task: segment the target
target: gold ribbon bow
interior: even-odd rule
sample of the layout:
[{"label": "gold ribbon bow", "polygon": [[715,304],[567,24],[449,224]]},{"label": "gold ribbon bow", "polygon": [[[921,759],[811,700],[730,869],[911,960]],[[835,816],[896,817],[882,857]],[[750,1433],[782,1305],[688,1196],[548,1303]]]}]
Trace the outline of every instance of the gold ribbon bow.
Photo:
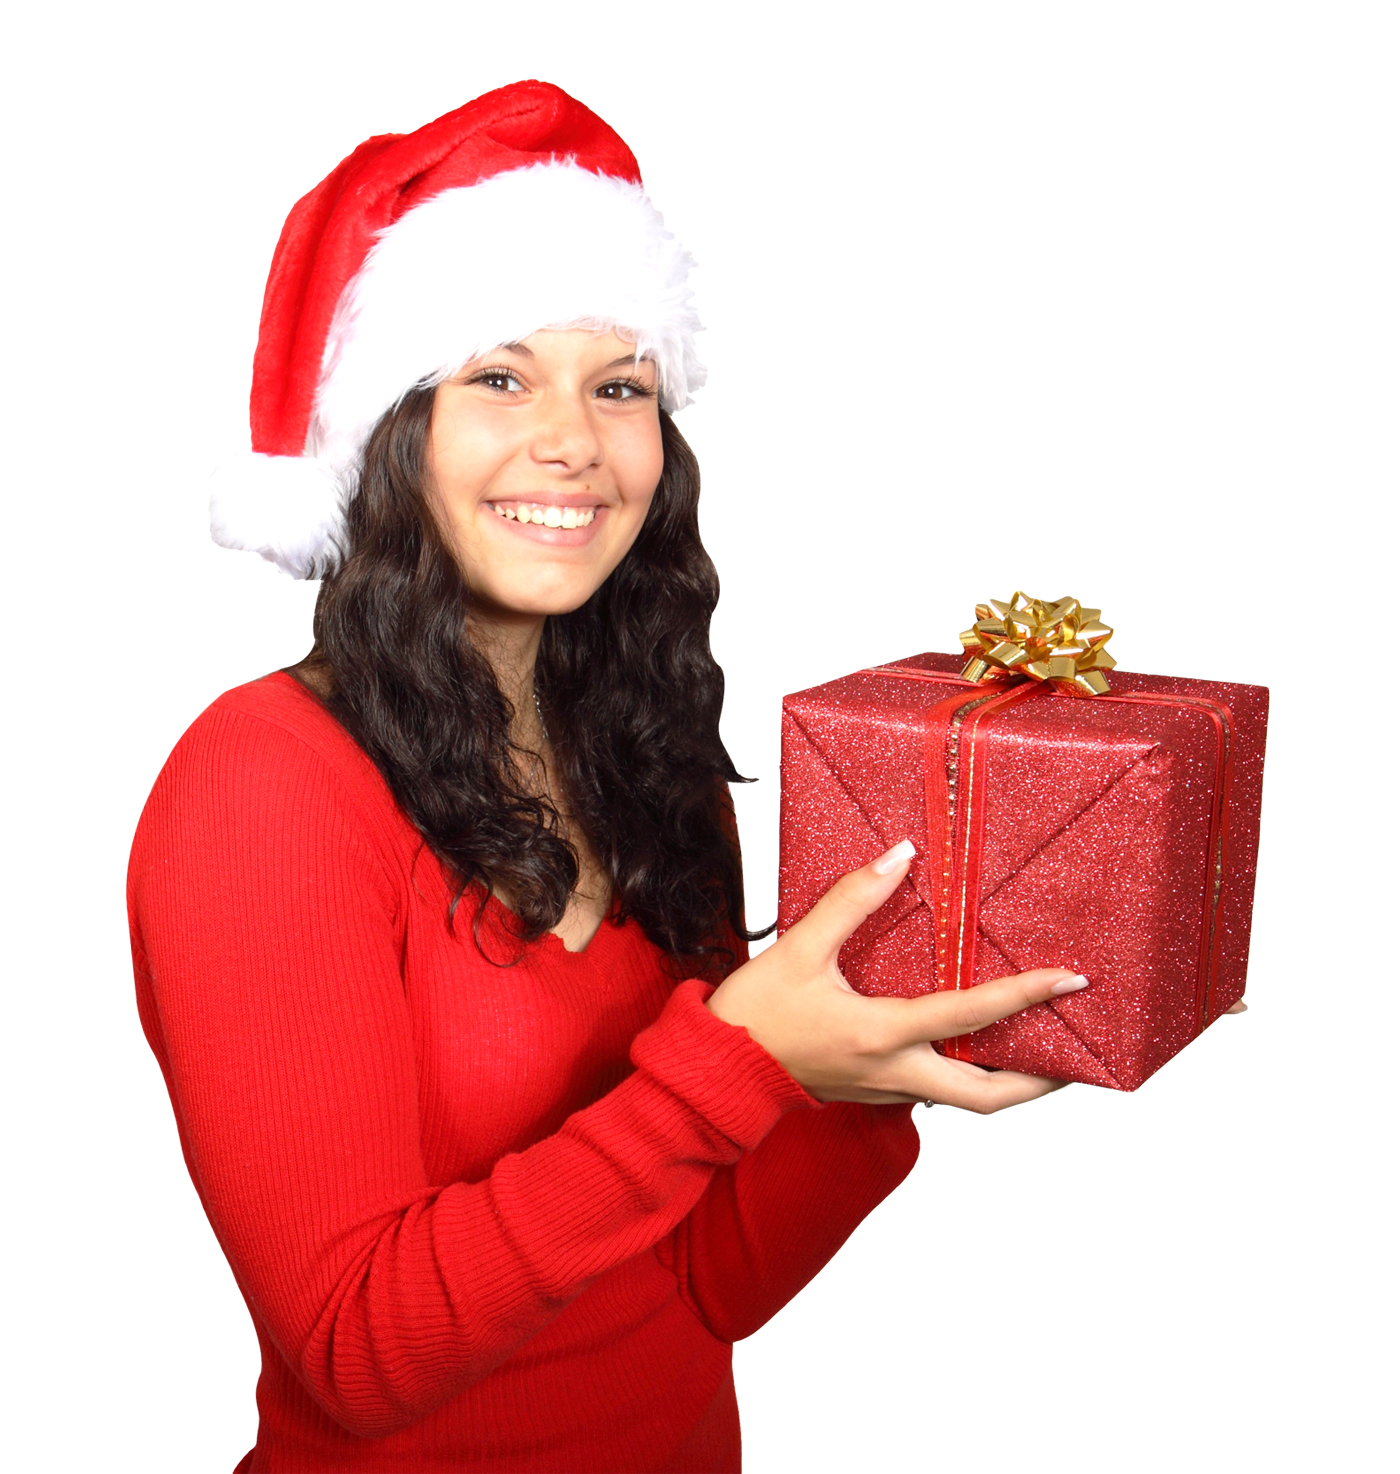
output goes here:
[{"label": "gold ribbon bow", "polygon": [[963,668],[962,677],[979,683],[1017,674],[1048,682],[1077,695],[1102,695],[1110,689],[1104,673],[1117,663],[1105,647],[1114,630],[1100,622],[1101,610],[1082,607],[1078,601],[1067,596],[1052,603],[1033,599],[1018,590],[1009,602],[994,600],[976,606],[977,623],[959,635],[963,646],[974,653]]}]

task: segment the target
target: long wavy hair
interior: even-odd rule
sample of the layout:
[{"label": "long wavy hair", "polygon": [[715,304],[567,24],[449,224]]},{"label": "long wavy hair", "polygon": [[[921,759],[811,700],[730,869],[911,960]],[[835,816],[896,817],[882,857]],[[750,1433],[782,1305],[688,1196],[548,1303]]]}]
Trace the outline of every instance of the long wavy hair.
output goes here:
[{"label": "long wavy hair", "polygon": [[[698,463],[668,414],[660,413],[664,469],[640,533],[622,562],[583,607],[547,619],[536,664],[536,688],[569,823],[585,834],[612,885],[618,923],[632,916],[665,953],[720,972],[734,961],[733,939],[767,935],[744,930],[740,864],[727,784],[741,781],[719,736],[724,677],[709,648],[709,623],[720,592],[717,575],[698,534]],[[322,582],[314,617],[315,645],[299,671],[375,763],[396,799],[456,884],[449,921],[468,892],[476,892],[473,931],[482,946],[481,917],[491,891],[508,898],[519,940],[533,941],[559,922],[579,878],[579,860],[550,801],[524,786],[510,734],[513,711],[488,661],[468,637],[472,595],[429,502],[426,453],[434,390],[415,388],[378,422],[368,441],[358,490],[349,504],[343,557]]]}]

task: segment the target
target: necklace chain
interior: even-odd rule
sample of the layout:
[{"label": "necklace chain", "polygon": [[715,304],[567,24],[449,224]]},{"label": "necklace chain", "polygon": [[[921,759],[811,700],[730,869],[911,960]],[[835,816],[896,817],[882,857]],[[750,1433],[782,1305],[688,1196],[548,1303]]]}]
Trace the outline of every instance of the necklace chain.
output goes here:
[{"label": "necklace chain", "polygon": [[539,722],[541,733],[547,745],[550,741],[548,730],[543,715],[537,689],[532,687],[532,695]]}]

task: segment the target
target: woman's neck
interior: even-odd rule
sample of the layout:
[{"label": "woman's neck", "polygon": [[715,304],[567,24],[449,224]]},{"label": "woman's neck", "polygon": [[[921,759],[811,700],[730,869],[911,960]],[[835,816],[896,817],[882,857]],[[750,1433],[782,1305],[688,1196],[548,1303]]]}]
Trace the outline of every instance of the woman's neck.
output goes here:
[{"label": "woman's neck", "polygon": [[514,709],[512,736],[518,745],[536,748],[544,734],[535,699],[535,664],[544,625],[544,616],[516,616],[504,618],[474,614],[469,624],[469,633],[476,647],[492,666],[499,688]]}]

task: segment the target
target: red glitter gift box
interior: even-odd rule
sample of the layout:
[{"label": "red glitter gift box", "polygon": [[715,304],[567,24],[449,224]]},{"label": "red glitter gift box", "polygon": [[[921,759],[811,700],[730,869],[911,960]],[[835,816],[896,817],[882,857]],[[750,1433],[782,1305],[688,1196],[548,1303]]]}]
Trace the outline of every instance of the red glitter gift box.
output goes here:
[{"label": "red glitter gift box", "polygon": [[1093,986],[938,1046],[952,1058],[1133,1091],[1244,993],[1257,851],[1268,693],[1261,687],[1115,672],[1109,694],[1071,695],[1046,680],[981,684],[960,675],[965,657],[925,654],[846,677],[784,698],[779,932],[801,917],[835,880],[908,836],[919,848],[910,873],[892,898],[851,936],[839,961],[851,986],[866,995],[909,996],[975,984],[1037,966],[1065,966],[1087,976]]}]

